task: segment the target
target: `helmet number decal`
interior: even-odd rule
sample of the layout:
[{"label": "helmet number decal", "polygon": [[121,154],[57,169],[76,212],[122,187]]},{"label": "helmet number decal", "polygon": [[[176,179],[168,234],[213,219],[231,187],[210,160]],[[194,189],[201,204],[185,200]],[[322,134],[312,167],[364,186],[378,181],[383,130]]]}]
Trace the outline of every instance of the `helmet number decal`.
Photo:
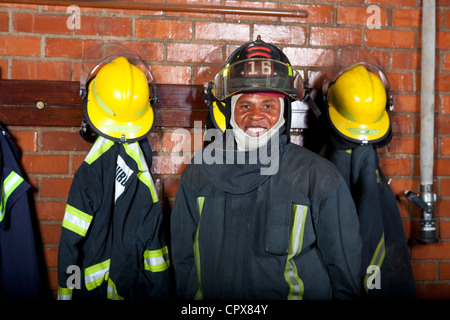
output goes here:
[{"label": "helmet number decal", "polygon": [[273,65],[271,61],[265,60],[251,60],[245,63],[245,77],[273,77]]}]

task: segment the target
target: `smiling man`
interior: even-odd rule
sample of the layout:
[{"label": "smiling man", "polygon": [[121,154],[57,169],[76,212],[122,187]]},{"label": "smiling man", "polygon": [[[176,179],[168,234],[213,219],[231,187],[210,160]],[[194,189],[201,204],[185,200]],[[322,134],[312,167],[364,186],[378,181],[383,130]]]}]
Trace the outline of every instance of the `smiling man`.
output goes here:
[{"label": "smiling man", "polygon": [[[259,39],[236,49],[216,76],[206,95],[210,111],[210,119],[216,130],[223,132],[214,142],[196,153],[203,160],[188,165],[182,174],[171,215],[172,259],[175,269],[178,296],[182,299],[276,300],[283,299],[357,299],[359,292],[359,265],[361,249],[358,218],[352,198],[343,178],[331,163],[302,147],[288,142],[292,101],[302,99],[302,82],[298,72],[292,68],[288,59],[281,50]],[[267,164],[260,155],[270,151],[271,158],[278,158],[279,165],[267,175],[261,171]],[[250,161],[252,153],[258,155],[255,162]],[[206,161],[205,155],[213,155],[207,158],[221,161]]]},{"label": "smiling man", "polygon": [[237,144],[238,150],[245,151],[254,150],[260,146],[266,145],[269,139],[285,124],[284,113],[284,94],[266,91],[268,92],[258,92],[232,95],[231,100],[231,123]]}]

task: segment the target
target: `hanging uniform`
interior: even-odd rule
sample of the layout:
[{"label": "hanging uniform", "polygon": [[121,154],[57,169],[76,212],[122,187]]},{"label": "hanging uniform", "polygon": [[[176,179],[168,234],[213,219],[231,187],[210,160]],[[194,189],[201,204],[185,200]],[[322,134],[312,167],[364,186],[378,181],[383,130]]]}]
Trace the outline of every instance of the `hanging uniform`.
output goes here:
[{"label": "hanging uniform", "polygon": [[351,192],[357,208],[363,244],[362,257],[362,279],[363,297],[388,299],[393,298],[407,299],[415,298],[415,285],[405,236],[395,197],[388,185],[378,163],[378,155],[373,145],[362,145],[353,149],[345,150],[334,150],[329,157],[343,175]]},{"label": "hanging uniform", "polygon": [[328,107],[326,111],[329,128],[329,143],[325,157],[329,159],[338,169],[346,181],[357,209],[363,243],[361,269],[361,279],[362,297],[370,299],[388,299],[392,298],[403,299],[415,298],[415,287],[406,239],[396,200],[379,167],[377,148],[387,145],[391,141],[392,133],[389,108],[394,103],[390,96],[389,83],[383,71],[375,65],[363,62],[358,62],[343,69],[331,83],[326,96]]},{"label": "hanging uniform", "polygon": [[166,299],[169,293],[169,268],[168,249],[165,242],[162,228],[163,218],[155,187],[145,158],[138,143],[119,143],[99,136],[75,175],[69,194],[62,226],[62,232],[59,249],[58,266],[59,284],[58,299]]},{"label": "hanging uniform", "polygon": [[0,126],[1,132],[0,136],[1,152],[0,158],[2,190],[0,202],[0,299],[34,299],[43,298],[46,291],[45,279],[41,274],[41,266],[38,257],[34,230],[30,214],[30,209],[27,191],[29,190],[30,184],[24,180],[17,162],[17,149],[6,130]]}]

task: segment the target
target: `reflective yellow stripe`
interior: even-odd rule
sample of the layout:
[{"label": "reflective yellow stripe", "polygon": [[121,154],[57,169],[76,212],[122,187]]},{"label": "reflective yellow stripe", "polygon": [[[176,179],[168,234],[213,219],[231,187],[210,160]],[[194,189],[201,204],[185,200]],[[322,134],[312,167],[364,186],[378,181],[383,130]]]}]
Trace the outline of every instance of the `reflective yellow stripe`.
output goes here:
[{"label": "reflective yellow stripe", "polygon": [[114,142],[103,137],[99,137],[91,148],[88,154],[85,159],[85,163],[91,164],[107,151],[114,145]]},{"label": "reflective yellow stripe", "polygon": [[[385,247],[384,232],[383,232],[380,240],[377,246],[369,266],[374,266],[372,265],[378,266],[378,269],[374,269],[376,270],[374,276],[375,276],[377,272],[381,269],[382,264],[384,260],[385,254]],[[366,292],[368,292],[367,281],[369,275],[367,272],[364,281],[364,285]]]},{"label": "reflective yellow stripe", "polygon": [[58,287],[57,294],[57,300],[70,300],[72,299],[72,295],[73,289]]},{"label": "reflective yellow stripe", "polygon": [[170,263],[167,246],[166,246],[161,249],[155,250],[146,250],[144,253],[144,269],[153,272],[160,272],[168,269],[170,265]]},{"label": "reflective yellow stripe", "polygon": [[205,197],[198,197],[197,200],[198,209],[199,213],[199,222],[197,228],[194,245],[194,256],[197,272],[198,291],[197,292],[195,296],[195,300],[202,300],[203,298],[203,293],[201,283],[201,272],[200,261],[199,244],[198,240],[199,234],[200,220],[204,203]]},{"label": "reflective yellow stripe", "polygon": [[62,226],[84,237],[89,229],[90,224],[92,220],[92,216],[78,209],[67,204],[65,209],[65,213],[63,221]]},{"label": "reflective yellow stripe", "polygon": [[85,281],[87,290],[91,290],[94,289],[102,284],[103,282],[109,278],[110,259],[107,260],[92,266],[85,269]]},{"label": "reflective yellow stripe", "polygon": [[288,300],[300,300],[303,298],[304,286],[303,282],[298,275],[298,270],[293,258],[299,254],[301,250],[303,242],[304,229],[305,221],[307,215],[308,207],[294,204],[293,213],[293,223],[289,242],[289,246],[287,258],[284,275],[285,279],[289,286]]},{"label": "reflective yellow stripe", "polygon": [[144,156],[140,147],[138,143],[136,142],[129,144],[124,144],[125,151],[136,163],[140,172],[137,175],[138,179],[146,185],[149,189],[154,203],[158,202],[159,200],[154,183],[152,178]]},{"label": "reflective yellow stripe", "polygon": [[115,283],[109,278],[108,281],[107,294],[107,298],[111,300],[124,300],[124,298],[118,294],[117,290],[116,289]]},{"label": "reflective yellow stripe", "polygon": [[3,182],[2,189],[1,199],[0,204],[0,222],[3,220],[6,212],[6,207],[7,201],[9,197],[14,191],[24,180],[20,175],[13,171],[10,172],[10,173]]}]

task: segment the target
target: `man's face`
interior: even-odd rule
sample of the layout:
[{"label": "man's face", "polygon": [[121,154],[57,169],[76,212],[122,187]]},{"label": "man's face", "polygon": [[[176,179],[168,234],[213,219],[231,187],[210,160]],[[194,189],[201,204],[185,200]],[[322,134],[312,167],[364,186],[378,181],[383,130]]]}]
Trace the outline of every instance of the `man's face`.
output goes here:
[{"label": "man's face", "polygon": [[236,124],[247,134],[253,137],[257,137],[262,135],[276,124],[280,116],[280,101],[278,97],[266,95],[247,93],[249,94],[244,94],[237,100],[234,111]]}]

